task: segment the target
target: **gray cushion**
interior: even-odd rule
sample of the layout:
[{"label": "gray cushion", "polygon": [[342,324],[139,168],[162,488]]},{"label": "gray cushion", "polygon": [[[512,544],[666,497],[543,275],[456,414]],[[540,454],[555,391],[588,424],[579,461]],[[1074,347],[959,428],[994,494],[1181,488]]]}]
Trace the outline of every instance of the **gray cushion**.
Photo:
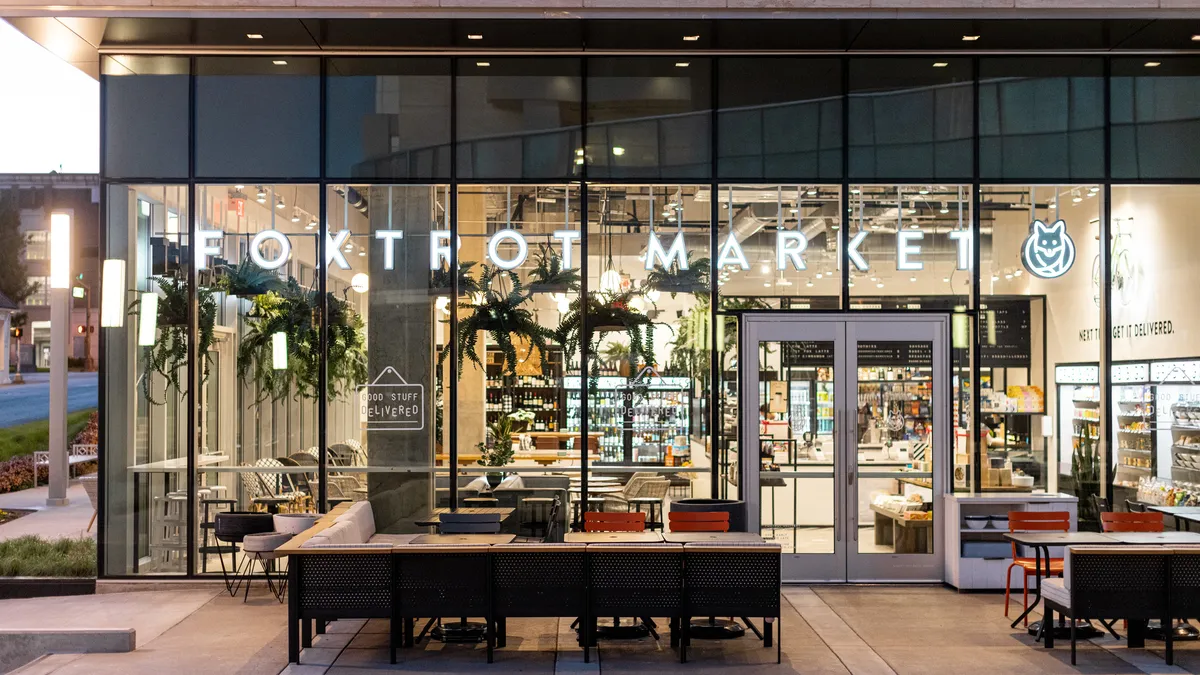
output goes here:
[{"label": "gray cushion", "polygon": [[1051,578],[1049,579],[1044,579],[1042,583],[1042,595],[1045,599],[1067,608],[1071,608],[1070,592],[1066,587],[1062,578]]},{"label": "gray cushion", "polygon": [[243,540],[243,550],[248,553],[252,553],[259,552],[263,553],[272,552],[277,548],[285,544],[291,539],[293,535],[285,533],[272,532],[270,533],[263,533],[246,535]]}]

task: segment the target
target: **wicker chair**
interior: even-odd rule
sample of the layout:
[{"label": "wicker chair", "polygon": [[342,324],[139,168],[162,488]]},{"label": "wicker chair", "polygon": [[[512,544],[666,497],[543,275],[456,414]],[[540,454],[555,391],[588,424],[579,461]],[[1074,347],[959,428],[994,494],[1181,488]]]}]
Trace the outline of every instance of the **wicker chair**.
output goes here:
[{"label": "wicker chair", "polygon": [[651,477],[641,477],[636,474],[626,485],[622,492],[609,495],[605,495],[605,510],[614,510],[614,507],[627,511],[632,509],[632,500],[639,499],[653,499],[664,500],[670,488],[670,480],[659,478],[654,474],[650,474]]},{"label": "wicker chair", "polygon": [[93,508],[93,513],[85,531],[90,531],[97,517],[98,507],[98,474],[89,474],[79,477],[78,481],[84,488],[90,503]]}]

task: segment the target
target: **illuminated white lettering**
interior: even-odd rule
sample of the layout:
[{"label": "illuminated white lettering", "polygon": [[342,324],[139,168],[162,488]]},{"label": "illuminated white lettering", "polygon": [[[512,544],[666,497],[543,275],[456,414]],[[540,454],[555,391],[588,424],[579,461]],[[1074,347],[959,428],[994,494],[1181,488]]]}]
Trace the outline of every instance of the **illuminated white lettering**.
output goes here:
[{"label": "illuminated white lettering", "polygon": [[869,233],[867,230],[859,230],[851,239],[847,248],[847,255],[849,259],[859,271],[866,271],[869,269],[867,263],[857,249],[863,242]]},{"label": "illuminated white lettering", "polygon": [[968,230],[955,230],[948,233],[949,238],[957,242],[957,270],[967,270],[971,268],[972,242],[971,232]]},{"label": "illuminated white lettering", "polygon": [[561,241],[562,245],[562,250],[561,254],[562,262],[562,266],[564,270],[573,268],[572,262],[573,248],[572,241],[580,239],[581,235],[580,231],[568,230],[558,230],[553,232],[553,237]]},{"label": "illuminated white lettering", "polygon": [[924,263],[918,260],[910,260],[909,256],[919,255],[922,247],[911,242],[920,241],[924,238],[924,231],[899,231],[896,236],[897,269],[907,271],[924,270]]},{"label": "illuminated white lettering", "polygon": [[[209,256],[218,255],[221,253],[221,242],[224,233],[219,230],[204,230],[202,229],[197,231],[198,244],[196,250],[196,258],[195,262],[197,269],[203,270],[207,268],[207,261]],[[209,244],[209,240],[215,240],[219,243],[213,244]]]},{"label": "illuminated white lettering", "polygon": [[[496,266],[502,269],[510,270],[517,268],[527,258],[528,250],[526,239],[514,229],[504,229],[495,233],[488,242],[488,255]],[[505,240],[511,240],[516,244],[517,250],[516,257],[509,259],[505,259],[500,256],[499,245]]]},{"label": "illuminated white lettering", "polygon": [[377,230],[375,236],[376,239],[384,242],[384,270],[393,270],[395,261],[394,248],[394,242],[403,238],[403,230]]},{"label": "illuminated white lettering", "polygon": [[807,237],[801,232],[777,231],[776,256],[776,270],[781,271],[786,270],[789,259],[796,270],[806,270],[806,264],[802,256],[808,245]]},{"label": "illuminated white lettering", "polygon": [[664,252],[662,245],[656,233],[652,231],[649,235],[648,248],[645,264],[645,270],[652,270],[656,258],[660,260],[663,268],[669,268],[673,259],[681,270],[689,269],[684,246],[684,237],[682,232],[676,234],[668,250]]},{"label": "illuminated white lettering", "polygon": [[[288,260],[291,250],[290,241],[287,236],[277,230],[262,230],[254,236],[250,244],[249,253],[252,260],[263,269],[272,270],[282,267]],[[261,251],[261,244],[268,239],[276,241],[280,248],[279,255],[273,260],[269,261],[264,258]]]},{"label": "illuminated white lettering", "polygon": [[430,233],[430,269],[435,270],[440,269],[442,261],[449,263],[451,254],[448,242],[451,235],[450,230],[432,230]]},{"label": "illuminated white lettering", "polygon": [[748,261],[742,248],[736,238],[733,232],[730,232],[722,246],[718,255],[717,268],[722,269],[728,265],[736,265],[744,270],[749,270],[751,266]]},{"label": "illuminated white lettering", "polygon": [[350,230],[345,229],[337,233],[336,237],[331,237],[327,231],[326,236],[326,266],[336,260],[339,267],[344,270],[350,269],[350,266],[343,254],[342,247],[351,234]]}]

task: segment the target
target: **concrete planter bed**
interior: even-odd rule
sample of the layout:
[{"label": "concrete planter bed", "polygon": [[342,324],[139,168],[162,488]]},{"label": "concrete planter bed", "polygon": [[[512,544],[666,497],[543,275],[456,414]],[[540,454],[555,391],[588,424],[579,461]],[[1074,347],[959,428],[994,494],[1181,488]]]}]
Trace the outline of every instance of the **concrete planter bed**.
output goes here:
[{"label": "concrete planter bed", "polygon": [[62,577],[0,577],[0,599],[8,599],[42,597],[95,594],[96,578]]}]

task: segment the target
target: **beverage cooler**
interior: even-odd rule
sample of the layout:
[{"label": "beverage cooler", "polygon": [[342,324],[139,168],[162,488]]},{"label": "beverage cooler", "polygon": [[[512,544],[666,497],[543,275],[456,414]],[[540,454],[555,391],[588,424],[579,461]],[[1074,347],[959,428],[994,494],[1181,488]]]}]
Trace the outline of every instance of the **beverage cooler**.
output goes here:
[{"label": "beverage cooler", "polygon": [[1100,477],[1101,402],[1098,364],[1063,364],[1055,367],[1058,414],[1058,473],[1070,480],[1071,490],[1077,494],[1098,494]]}]

